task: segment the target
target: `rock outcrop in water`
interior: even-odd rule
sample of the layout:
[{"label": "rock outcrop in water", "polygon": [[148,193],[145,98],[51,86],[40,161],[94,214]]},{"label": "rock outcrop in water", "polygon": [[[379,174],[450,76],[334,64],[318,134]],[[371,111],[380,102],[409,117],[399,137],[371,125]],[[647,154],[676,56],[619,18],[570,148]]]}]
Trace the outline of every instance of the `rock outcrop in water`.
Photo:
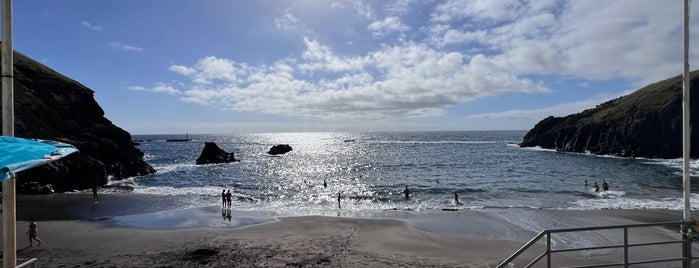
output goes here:
[{"label": "rock outcrop in water", "polygon": [[280,145],[276,145],[272,146],[268,152],[268,154],[273,155],[284,154],[288,152],[292,151],[292,147],[290,145],[286,144],[278,144]]},{"label": "rock outcrop in water", "polygon": [[80,151],[52,163],[18,173],[18,184],[28,182],[37,182],[41,184],[52,184],[56,191],[91,188],[93,184],[104,185],[107,181],[107,175],[116,180],[128,177],[155,173],[154,169],[143,160],[143,153],[132,143],[130,134],[114,124],[104,116],[104,112],[94,98],[94,91],[75,81],[39,63],[20,53],[14,52],[14,85],[15,137],[36,138],[60,141],[76,146]]},{"label": "rock outcrop in water", "polygon": [[[682,156],[682,82],[681,75],[651,84],[628,95],[601,104],[594,108],[563,117],[548,117],[539,122],[525,136],[519,146],[524,147],[538,146],[560,151],[629,157],[667,158],[678,158]],[[690,115],[692,125],[697,126],[699,121],[699,71],[695,71],[690,74]],[[699,157],[699,131],[692,131],[691,157]]]},{"label": "rock outcrop in water", "polygon": [[198,165],[207,164],[226,163],[238,161],[234,158],[234,153],[229,153],[221,149],[216,143],[212,142],[205,142],[205,145],[199,157],[197,158],[196,163]]}]

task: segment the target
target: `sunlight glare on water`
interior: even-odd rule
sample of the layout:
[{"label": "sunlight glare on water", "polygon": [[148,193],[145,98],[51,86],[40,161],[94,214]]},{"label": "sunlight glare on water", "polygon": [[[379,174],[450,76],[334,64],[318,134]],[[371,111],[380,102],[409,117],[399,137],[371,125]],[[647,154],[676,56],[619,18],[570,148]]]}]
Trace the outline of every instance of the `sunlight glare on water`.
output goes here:
[{"label": "sunlight glare on water", "polygon": [[[272,211],[337,211],[337,193],[341,194],[342,210],[358,211],[395,209],[425,210],[449,208],[469,209],[492,208],[549,208],[553,209],[656,208],[674,209],[681,195],[681,177],[674,160],[664,161],[572,154],[516,146],[525,131],[455,131],[451,132],[350,133],[280,133],[260,134],[192,135],[193,141],[179,143],[165,142],[168,136],[149,135],[140,137],[144,140],[139,147],[148,156],[147,160],[158,173],[113,183],[130,185],[137,193],[176,195],[194,206],[219,204],[218,196],[223,189],[230,189],[234,196],[237,209]],[[206,141],[212,141],[225,151],[234,153],[239,162],[209,165],[193,165]],[[611,183],[610,192],[598,194],[583,186],[584,181],[601,182],[602,178]],[[294,150],[282,155],[273,156],[266,153],[276,144],[289,144]],[[410,200],[404,200],[402,192],[406,185],[410,190]],[[462,205],[454,203],[454,193],[458,193]],[[699,188],[699,183],[692,183],[694,189]]]}]

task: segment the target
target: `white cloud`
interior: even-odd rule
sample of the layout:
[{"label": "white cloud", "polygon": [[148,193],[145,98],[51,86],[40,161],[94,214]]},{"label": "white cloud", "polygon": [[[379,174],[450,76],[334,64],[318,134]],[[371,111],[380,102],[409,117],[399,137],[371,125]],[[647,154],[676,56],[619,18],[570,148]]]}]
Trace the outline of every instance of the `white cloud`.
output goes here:
[{"label": "white cloud", "polygon": [[386,35],[392,32],[403,32],[408,30],[411,28],[401,23],[399,17],[388,17],[383,20],[371,23],[367,28],[372,31],[373,35],[378,37]]},{"label": "white cloud", "polygon": [[367,59],[362,57],[341,57],[334,55],[329,47],[321,44],[317,41],[304,38],[304,42],[306,49],[302,55],[302,59],[306,61],[297,65],[301,70],[310,71],[331,71],[335,72],[344,71],[354,71],[361,70],[366,63]]},{"label": "white cloud", "polygon": [[165,84],[166,83],[156,83],[155,87],[150,88],[146,88],[142,86],[138,85],[132,86],[127,87],[127,89],[134,91],[142,91],[159,93],[163,93],[171,95],[177,95],[181,94],[181,92],[173,87]]},{"label": "white cloud", "polygon": [[187,76],[192,75],[196,73],[196,71],[194,68],[190,68],[185,66],[178,65],[174,65],[170,67],[169,70],[177,73],[181,75]]},{"label": "white cloud", "polygon": [[[304,39],[306,50],[300,59],[284,59],[270,66],[249,66],[225,59],[209,57],[199,60],[193,67],[173,66],[169,69],[188,78],[193,88],[184,92],[183,101],[205,105],[212,105],[226,109],[311,118],[360,120],[442,115],[446,107],[478,98],[512,92],[542,92],[548,89],[532,81],[518,77],[486,60],[481,56],[465,62],[463,55],[457,52],[443,52],[420,44],[409,44],[402,46],[384,47],[363,57],[348,57],[334,54],[329,48],[315,40]],[[227,68],[216,68],[217,72],[201,67],[215,61]],[[313,80],[310,71],[334,74]],[[209,83],[202,83],[202,77],[211,77],[211,73],[232,79],[204,79]]]},{"label": "white cloud", "polygon": [[103,29],[102,27],[97,25],[93,25],[93,24],[87,21],[81,21],[81,24],[85,27],[91,30],[98,31],[102,31]]},{"label": "white cloud", "polygon": [[[353,44],[351,52],[344,52],[342,45],[332,46],[333,40],[325,42],[303,36],[302,40],[303,50],[284,59],[270,60],[263,64],[253,64],[212,56],[202,58],[192,65],[171,65],[170,70],[186,79],[181,100],[202,105],[211,105],[225,109],[296,117],[356,120],[370,120],[443,115],[448,108],[481,98],[513,93],[538,93],[550,91],[544,81],[561,78],[573,78],[584,82],[611,79],[627,80],[642,84],[677,74],[680,59],[681,7],[649,0],[585,1],[529,0],[451,0],[434,4],[434,9],[410,10],[418,1],[398,0],[378,11],[372,9],[373,2],[351,1],[333,2],[330,9],[337,10],[351,5],[363,26],[358,28],[376,36],[396,38],[381,38],[382,43],[368,44],[367,39],[343,40],[334,44]],[[599,98],[531,110],[517,110],[468,116],[472,119],[497,118],[520,118],[538,120],[551,114],[562,115],[573,113],[600,103]],[[299,33],[299,17],[289,12],[273,21],[279,29]],[[420,9],[432,3],[420,2]],[[373,20],[378,16],[386,16],[382,21]],[[421,14],[422,20],[414,19]]]},{"label": "white cloud", "polygon": [[522,1],[516,0],[500,0],[496,1],[488,0],[450,0],[437,6],[432,16],[433,20],[440,22],[446,22],[457,21],[465,18],[469,18],[478,21],[510,21],[518,17],[523,7]]},{"label": "white cloud", "polygon": [[366,3],[356,0],[351,0],[353,6],[358,15],[359,15],[367,19],[372,19],[373,17],[373,12],[368,2]]},{"label": "white cloud", "polygon": [[[640,85],[678,74],[680,70],[678,63],[681,59],[681,23],[682,5],[665,4],[650,0],[628,1],[611,1],[595,0],[558,2],[554,1],[460,1],[452,0],[438,5],[432,16],[434,24],[427,27],[429,36],[426,40],[435,46],[448,48],[467,47],[475,49],[475,54],[483,53],[495,64],[521,75],[552,75],[597,80],[604,80],[616,78],[628,79]],[[692,37],[699,37],[695,31]],[[692,59],[698,59],[696,53]]]},{"label": "white cloud", "polygon": [[237,64],[232,60],[222,59],[210,56],[200,59],[193,67],[189,67],[178,65],[174,65],[169,68],[169,70],[188,77],[191,78],[194,83],[199,84],[211,84],[218,81],[229,82],[235,82],[237,78],[236,77],[239,72],[244,71],[243,68],[238,69],[233,65]]},{"label": "white cloud", "polygon": [[287,13],[281,17],[275,18],[274,22],[276,27],[282,30],[287,31],[293,31],[293,30],[298,28],[299,21],[297,17],[296,18],[293,14]]},{"label": "white cloud", "polygon": [[417,2],[419,0],[396,0],[386,5],[384,9],[390,14],[395,15],[403,15],[410,12],[410,8],[413,4]]},{"label": "white cloud", "polygon": [[117,50],[134,51],[141,52],[145,50],[143,48],[127,44],[116,42],[108,42],[109,46]]}]

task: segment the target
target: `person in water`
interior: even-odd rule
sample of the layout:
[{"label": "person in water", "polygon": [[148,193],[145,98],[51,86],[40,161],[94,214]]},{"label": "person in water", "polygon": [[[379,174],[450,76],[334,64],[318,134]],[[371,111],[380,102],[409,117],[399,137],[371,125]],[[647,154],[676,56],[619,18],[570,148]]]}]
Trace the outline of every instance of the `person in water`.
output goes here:
[{"label": "person in water", "polygon": [[593,186],[593,187],[595,191],[595,192],[599,192],[599,186],[596,181]]},{"label": "person in water", "polygon": [[404,191],[403,190],[404,198],[405,200],[409,200],[410,198],[410,192],[407,185],[406,184]]},{"label": "person in water", "polygon": [[584,185],[587,189],[588,185],[588,181],[586,179],[584,182]]},{"label": "person in water", "polygon": [[454,199],[455,203],[460,205],[461,204],[462,204],[459,199],[458,195],[455,191],[454,194]]},{"label": "person in water", "polygon": [[608,182],[607,184],[606,180],[603,180],[603,182],[602,187],[604,191],[608,191],[609,187]]}]

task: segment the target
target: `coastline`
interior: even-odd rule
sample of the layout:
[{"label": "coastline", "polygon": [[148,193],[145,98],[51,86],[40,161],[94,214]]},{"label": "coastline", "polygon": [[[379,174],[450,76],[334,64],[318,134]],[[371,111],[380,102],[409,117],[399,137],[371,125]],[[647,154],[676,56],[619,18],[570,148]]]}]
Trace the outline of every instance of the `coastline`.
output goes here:
[{"label": "coastline", "polygon": [[[18,196],[17,236],[18,258],[38,257],[40,267],[160,267],[218,267],[235,265],[245,267],[275,266],[330,267],[390,267],[398,265],[409,267],[493,267],[524,244],[542,229],[673,221],[681,219],[680,211],[654,210],[542,210],[520,209],[443,211],[424,212],[402,211],[364,212],[360,213],[340,212],[336,215],[317,216],[307,215],[283,215],[267,212],[249,212],[232,210],[230,220],[223,216],[221,207],[180,208],[174,197],[133,194],[102,194],[97,205],[92,204],[92,196],[88,194],[57,194],[50,196]],[[557,264],[580,265],[610,261],[618,253],[611,252],[594,252],[583,254],[569,254],[556,258]],[[39,227],[39,237],[45,242],[41,246],[29,248],[25,233],[28,217],[36,217]],[[613,238],[596,235],[585,235],[567,240],[561,237],[560,243],[584,243]],[[645,235],[653,239],[679,235],[677,230],[663,230]],[[541,252],[544,246],[539,243],[522,258],[530,260]]]}]

